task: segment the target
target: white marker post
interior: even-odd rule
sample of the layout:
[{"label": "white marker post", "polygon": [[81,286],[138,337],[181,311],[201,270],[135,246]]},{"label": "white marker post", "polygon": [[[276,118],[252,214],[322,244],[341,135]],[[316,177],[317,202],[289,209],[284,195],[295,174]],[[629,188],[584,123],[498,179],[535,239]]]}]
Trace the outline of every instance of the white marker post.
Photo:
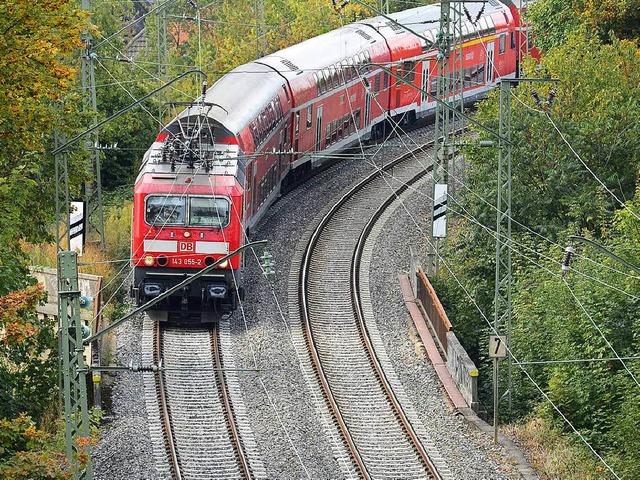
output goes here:
[{"label": "white marker post", "polygon": [[84,201],[71,201],[71,210],[69,218],[70,225],[69,240],[70,244],[69,247],[70,251],[75,251],[82,257],[85,238],[85,226],[86,222],[85,215],[85,205]]},{"label": "white marker post", "polygon": [[494,412],[493,416],[494,420],[494,444],[498,444],[498,383],[498,359],[506,357],[507,352],[506,343],[506,336],[491,335],[489,341],[489,357],[493,358],[494,366],[494,383],[493,387],[494,407]]}]

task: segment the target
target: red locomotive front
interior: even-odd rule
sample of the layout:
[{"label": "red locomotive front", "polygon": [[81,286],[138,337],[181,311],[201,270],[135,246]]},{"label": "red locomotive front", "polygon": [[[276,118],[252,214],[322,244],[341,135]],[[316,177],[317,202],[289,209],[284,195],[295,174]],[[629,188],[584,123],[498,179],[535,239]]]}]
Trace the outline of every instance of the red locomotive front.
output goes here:
[{"label": "red locomotive front", "polygon": [[[134,271],[132,294],[138,305],[145,303],[239,248],[242,242],[243,188],[238,179],[238,145],[213,143],[207,155],[195,142],[179,141],[195,153],[182,162],[175,154],[174,137],[162,133],[149,151],[135,186],[132,231],[132,260]],[[231,313],[237,305],[241,260],[240,256],[235,256],[158,304],[154,308],[164,311],[193,312],[207,311],[216,313],[215,318]]]}]

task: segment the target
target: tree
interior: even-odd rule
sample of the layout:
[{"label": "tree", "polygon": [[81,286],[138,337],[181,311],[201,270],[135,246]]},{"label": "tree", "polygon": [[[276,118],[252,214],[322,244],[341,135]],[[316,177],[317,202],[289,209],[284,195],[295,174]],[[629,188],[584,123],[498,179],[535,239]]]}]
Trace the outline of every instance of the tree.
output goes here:
[{"label": "tree", "polygon": [[[608,340],[619,356],[635,356],[640,349],[637,316],[640,287],[637,275],[630,275],[613,260],[593,250],[580,251],[593,262],[576,259],[565,283],[559,276],[559,264],[568,234],[587,235],[636,264],[639,223],[637,192],[640,144],[638,125],[626,119],[639,117],[640,107],[637,103],[640,65],[635,42],[608,37],[605,43],[581,26],[550,47],[538,64],[529,63],[526,70],[542,77],[559,78],[558,85],[521,86],[513,90],[512,138],[515,144],[512,161],[513,292],[512,349],[518,361],[561,360],[615,357]],[[638,422],[637,385],[626,368],[640,376],[637,362],[629,361],[626,367],[618,360],[588,363],[567,363],[525,366],[528,372],[587,440],[626,478],[635,478],[640,468],[637,428]],[[460,213],[454,234],[448,239],[448,264],[456,266],[456,275],[490,319],[494,286],[495,220],[497,153],[489,149],[471,148],[467,152],[468,167],[467,188],[451,209]],[[481,377],[490,378],[488,362],[482,362],[487,325],[468,303],[455,300],[462,294],[449,274],[443,272],[440,284],[463,325],[455,329],[476,334],[461,335],[468,349],[479,356]],[[515,369],[512,392],[516,415],[522,417],[544,402],[528,378]],[[497,132],[499,112],[498,94],[493,94],[477,108],[477,120]],[[560,419],[555,419],[559,427],[571,431]]]},{"label": "tree", "polygon": [[51,405],[57,402],[57,355],[56,326],[53,319],[40,319],[35,312],[35,307],[43,298],[42,286],[36,285],[12,292],[0,298],[0,329],[3,333],[0,340],[0,418],[14,418],[24,412],[38,422],[51,412]]},{"label": "tree", "polygon": [[527,15],[529,19],[533,21],[535,34],[535,42],[538,47],[545,50],[564,44],[571,33],[579,27],[583,27],[602,42],[608,42],[612,33],[615,38],[635,40],[640,34],[640,0],[538,0],[532,4]]},{"label": "tree", "polygon": [[[36,3],[23,0],[0,3],[0,68],[2,75],[0,82],[0,266],[0,295],[24,284],[23,260],[18,243],[21,239],[36,241],[46,238],[53,214],[53,203],[55,183],[51,181],[53,174],[53,159],[46,153],[53,143],[53,128],[75,123],[65,119],[65,115],[73,112],[72,101],[63,106],[64,95],[74,86],[76,70],[67,63],[78,44],[80,32],[85,25],[83,14],[75,8],[75,3],[68,0],[51,0]],[[71,176],[77,178],[81,173],[79,164],[71,162]]]}]

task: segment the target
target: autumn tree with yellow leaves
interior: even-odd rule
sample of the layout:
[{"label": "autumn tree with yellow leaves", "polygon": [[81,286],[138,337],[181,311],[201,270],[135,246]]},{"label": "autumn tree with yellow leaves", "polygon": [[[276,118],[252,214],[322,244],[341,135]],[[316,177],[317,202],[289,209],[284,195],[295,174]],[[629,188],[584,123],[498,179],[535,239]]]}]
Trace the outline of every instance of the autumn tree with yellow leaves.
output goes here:
[{"label": "autumn tree with yellow leaves", "polygon": [[28,286],[26,262],[20,248],[20,240],[36,242],[48,238],[48,228],[53,222],[55,184],[52,151],[54,130],[67,131],[77,119],[75,98],[69,95],[76,83],[77,73],[71,59],[79,44],[81,31],[87,27],[86,15],[79,10],[77,3],[67,0],[7,0],[0,3],[0,127],[0,399],[0,475],[4,478],[63,478],[67,475],[63,457],[57,453],[50,434],[41,429],[43,425],[55,431],[49,410],[56,403],[57,363],[55,356],[55,330],[50,322],[39,320],[35,314],[35,306],[41,297],[41,290]]}]

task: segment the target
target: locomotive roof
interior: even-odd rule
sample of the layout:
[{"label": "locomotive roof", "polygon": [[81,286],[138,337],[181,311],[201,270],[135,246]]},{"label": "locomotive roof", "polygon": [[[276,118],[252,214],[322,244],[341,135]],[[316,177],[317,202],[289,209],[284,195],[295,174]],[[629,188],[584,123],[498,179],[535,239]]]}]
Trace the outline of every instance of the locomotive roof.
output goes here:
[{"label": "locomotive roof", "polygon": [[[286,83],[285,79],[291,82],[300,77],[310,75],[319,69],[336,64],[390,38],[403,34],[413,35],[397,24],[405,25],[415,32],[420,33],[437,28],[440,16],[439,4],[418,7],[388,15],[395,23],[382,16],[376,17],[347,25],[235,68],[221,78],[206,92],[202,109],[202,113],[223,125],[233,134],[237,134],[250,123]],[[484,7],[483,15],[489,15],[497,11],[504,11],[507,7],[496,0],[490,0],[485,4],[471,3],[465,5],[470,18],[475,19]],[[177,117],[182,118],[196,113],[192,107],[189,112],[184,111]]]},{"label": "locomotive roof", "polygon": [[234,134],[239,133],[264,107],[267,103],[275,97],[278,91],[286,83],[284,79],[267,66],[256,62],[252,62],[237,67],[226,74],[216,82],[214,86],[206,92],[204,102],[206,107],[212,107],[207,111],[208,116],[219,122]]}]

